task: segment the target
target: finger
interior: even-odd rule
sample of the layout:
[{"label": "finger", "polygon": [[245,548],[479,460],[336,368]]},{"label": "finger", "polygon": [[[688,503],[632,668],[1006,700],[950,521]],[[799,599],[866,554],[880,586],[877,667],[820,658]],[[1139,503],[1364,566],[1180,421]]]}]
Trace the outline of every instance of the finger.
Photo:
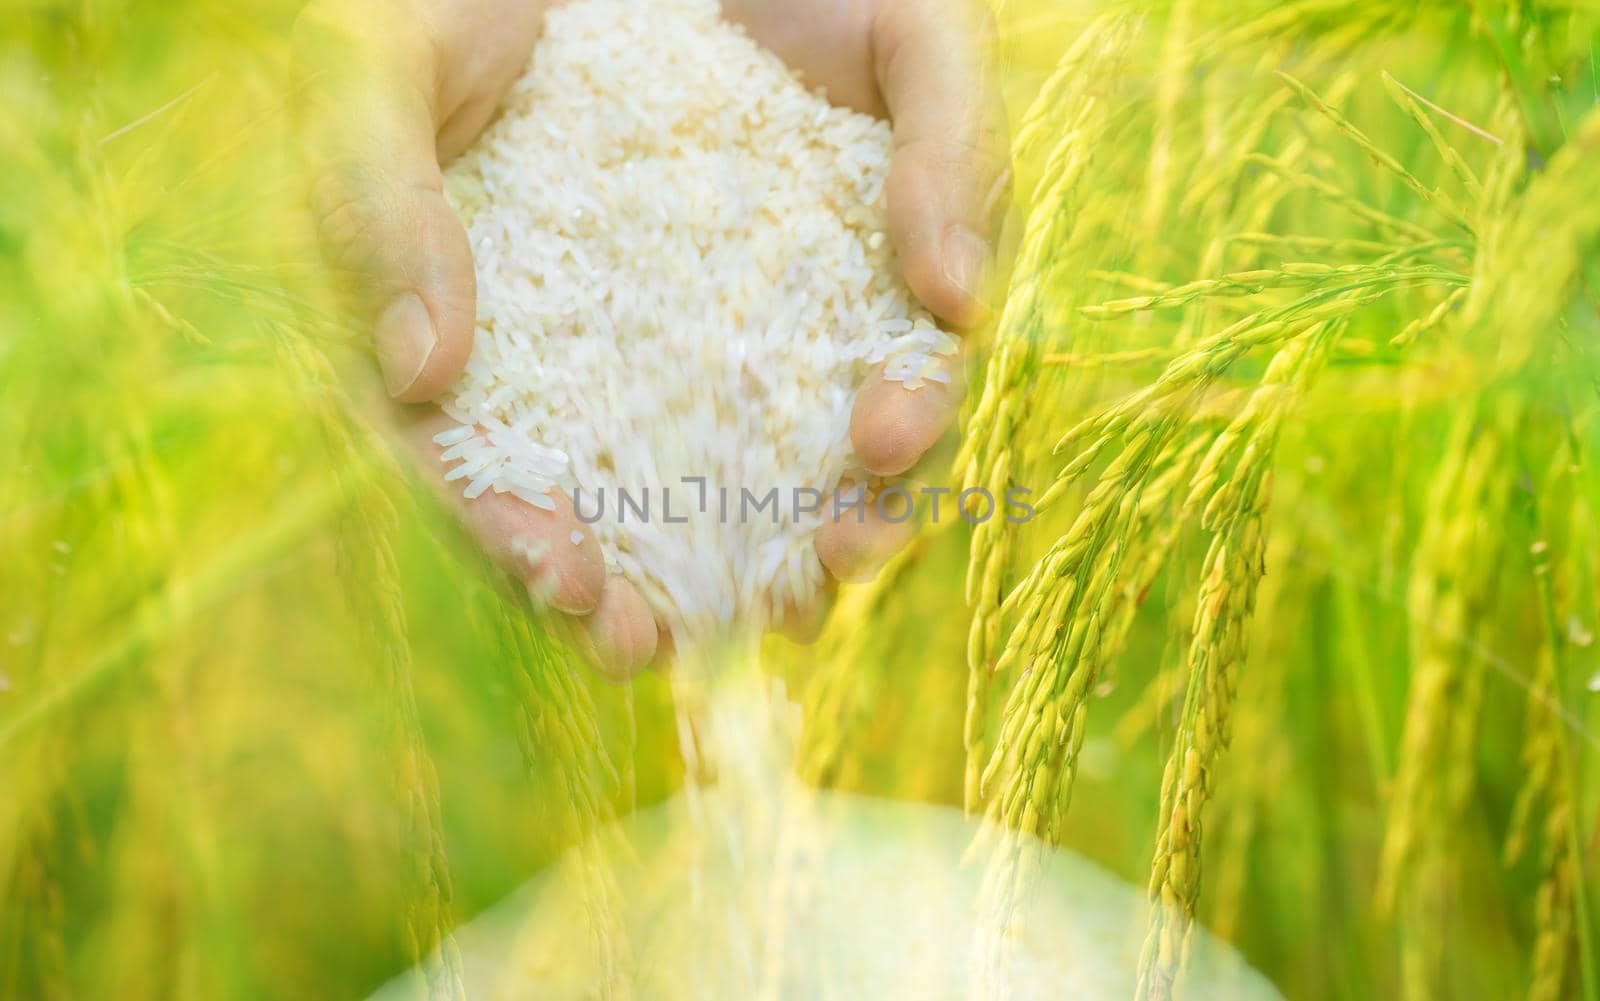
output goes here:
[{"label": "finger", "polygon": [[471,534],[490,556],[521,579],[535,599],[569,615],[590,615],[599,605],[605,580],[605,564],[597,539],[580,525],[566,493],[554,488],[547,493],[555,510],[544,510],[509,494],[487,492],[471,500],[462,499],[463,519]]},{"label": "finger", "polygon": [[993,31],[987,9],[977,0],[884,0],[873,26],[875,72],[893,125],[894,151],[886,189],[889,230],[901,259],[907,284],[928,309],[955,327],[972,327],[986,316],[986,283],[993,264],[993,244],[1008,176],[1003,109],[990,70]]},{"label": "finger", "polygon": [[865,469],[879,476],[898,476],[913,467],[954,422],[965,394],[964,353],[958,352],[954,357],[930,356],[931,370],[926,370],[914,389],[905,382],[885,379],[881,365],[867,377],[856,397],[850,424],[852,447]]},{"label": "finger", "polygon": [[676,662],[674,637],[670,629],[658,622],[657,626],[658,634],[657,638],[656,655],[646,666],[664,677],[670,676]]},{"label": "finger", "polygon": [[513,573],[538,601],[573,616],[594,613],[601,601],[606,579],[604,559],[597,538],[580,523],[567,495],[558,489],[548,492],[554,511],[535,507],[512,494],[489,491],[469,501],[440,478],[442,448],[433,442],[433,434],[459,425],[436,411],[406,427],[406,440],[423,460],[424,476],[443,490],[471,536],[495,563]]},{"label": "finger", "polygon": [[829,103],[881,118],[886,117],[882,96],[873,72],[871,27],[876,5],[868,2],[786,3],[769,0],[721,0],[724,18],[743,27],[761,46],[776,54],[800,79],[807,88],[822,88]]},{"label": "finger", "polygon": [[837,583],[828,579],[818,593],[802,608],[792,604],[786,605],[776,631],[791,642],[802,645],[808,645],[816,641],[825,625],[837,595]]},{"label": "finger", "polygon": [[529,56],[541,32],[546,9],[562,5],[563,0],[550,3],[528,0],[507,3],[503,0],[459,0],[451,5],[435,6],[429,33],[435,40],[442,72],[438,75],[437,144],[439,162],[448,163],[478,137],[493,116],[503,95],[526,70]]},{"label": "finger", "polygon": [[[909,498],[898,496],[881,497],[878,492],[869,491],[864,494],[862,504],[858,509],[836,500],[835,516],[823,522],[816,534],[814,544],[820,562],[832,577],[842,582],[862,582],[871,580],[888,560],[909,542],[915,533],[914,519],[909,509]],[[860,488],[852,485],[841,485],[840,494]]]},{"label": "finger", "polygon": [[621,576],[611,575],[606,580],[593,613],[583,620],[594,649],[598,669],[603,676],[618,683],[630,680],[652,660],[657,652],[660,636],[652,611],[635,586]]},{"label": "finger", "polygon": [[300,78],[300,137],[319,236],[331,264],[347,282],[361,320],[372,325],[377,355],[390,396],[407,403],[431,399],[446,389],[463,368],[473,343],[475,280],[466,231],[443,196],[443,181],[435,147],[436,109],[431,88],[437,72],[435,52],[408,15],[374,17],[366,4],[323,2],[310,6],[296,23],[296,63]]},{"label": "finger", "polygon": [[[581,619],[583,633],[588,639],[596,670],[607,679],[619,683],[629,680],[656,656],[658,632],[652,611],[634,586],[619,576],[607,574],[598,540],[581,525],[567,495],[556,489],[548,493],[555,510],[540,509],[510,494],[487,492],[469,501],[452,490],[446,490],[473,540],[495,561],[521,580],[535,601]],[[427,458],[436,463],[442,450],[420,429],[414,436]],[[447,419],[425,422],[429,431],[451,427],[455,424]]]}]

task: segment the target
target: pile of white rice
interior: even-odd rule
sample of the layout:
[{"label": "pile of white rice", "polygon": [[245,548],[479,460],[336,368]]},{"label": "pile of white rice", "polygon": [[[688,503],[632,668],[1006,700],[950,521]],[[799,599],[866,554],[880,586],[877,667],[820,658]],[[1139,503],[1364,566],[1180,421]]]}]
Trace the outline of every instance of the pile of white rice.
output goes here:
[{"label": "pile of white rice", "polygon": [[[823,579],[811,540],[843,475],[855,466],[847,431],[856,388],[878,362],[909,388],[950,377],[939,361],[956,348],[905,289],[885,233],[884,186],[890,151],[889,126],[811,94],[778,60],[720,17],[716,0],[582,0],[553,10],[530,65],[481,139],[446,171],[446,191],[468,226],[479,281],[476,342],[467,370],[442,403],[462,427],[441,435],[452,480],[464,481],[469,498],[493,489],[548,508],[547,489],[560,488],[574,496],[610,567],[636,584],[659,618],[681,638],[709,635],[735,619],[762,626],[807,603]],[[619,523],[618,488],[649,510],[647,522],[630,506]],[[818,513],[795,513],[812,498],[800,487],[829,498]],[[754,506],[776,487],[778,510]]]}]

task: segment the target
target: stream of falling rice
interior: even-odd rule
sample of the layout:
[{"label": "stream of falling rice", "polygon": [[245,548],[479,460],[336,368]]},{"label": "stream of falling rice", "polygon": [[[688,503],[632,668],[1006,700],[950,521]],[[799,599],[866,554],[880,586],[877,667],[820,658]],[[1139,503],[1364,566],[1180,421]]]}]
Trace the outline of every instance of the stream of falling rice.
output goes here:
[{"label": "stream of falling rice", "polygon": [[[796,944],[815,940],[804,929],[814,918],[812,889],[820,871],[822,847],[813,789],[799,780],[794,765],[800,721],[799,706],[790,701],[781,681],[762,669],[760,635],[749,631],[716,640],[695,642],[682,647],[669,677],[676,709],[678,737],[686,771],[686,798],[696,831],[689,880],[692,913],[698,926],[727,929],[727,968],[712,975],[696,996],[713,997],[727,989],[731,972],[742,997],[761,998],[792,997],[792,984],[817,957],[806,956]],[[744,877],[731,884],[744,892],[712,893],[701,873],[729,868]]]},{"label": "stream of falling rice", "polygon": [[[815,790],[800,779],[795,763],[801,720],[800,705],[790,700],[781,680],[763,670],[760,635],[748,631],[683,645],[669,676],[675,706],[677,732],[686,774],[685,798],[692,827],[687,903],[693,926],[725,934],[722,969],[705,971],[692,996],[699,998],[725,997],[730,987],[741,997],[767,999],[794,997],[815,981],[816,965],[830,960],[807,952],[826,937],[813,934],[819,920],[817,888],[825,881],[827,840]],[[962,864],[983,866],[967,993],[974,1001],[1008,997],[1013,918],[1039,864],[1040,844],[984,823]],[[732,871],[733,881],[702,878]]]}]

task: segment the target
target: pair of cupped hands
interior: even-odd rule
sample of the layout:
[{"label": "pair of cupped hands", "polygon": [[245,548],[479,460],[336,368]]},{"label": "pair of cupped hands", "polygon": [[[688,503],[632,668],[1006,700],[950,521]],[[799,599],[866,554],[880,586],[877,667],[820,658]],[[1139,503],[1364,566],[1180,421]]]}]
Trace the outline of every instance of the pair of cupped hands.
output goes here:
[{"label": "pair of cupped hands", "polygon": [[[331,266],[351,281],[357,306],[370,326],[387,394],[401,405],[425,404],[447,390],[469,359],[475,323],[475,276],[467,234],[443,195],[441,167],[476,139],[527,62],[550,4],[530,0],[313,0],[296,24],[300,138],[311,181],[311,204]],[[891,121],[894,149],[886,190],[889,231],[910,289],[947,327],[963,330],[982,321],[1008,173],[1003,112],[989,72],[990,26],[980,0],[723,0],[724,14],[838,104]],[[489,492],[472,501],[456,498],[465,527],[493,560],[545,595],[555,609],[578,620],[605,675],[625,679],[651,661],[666,638],[634,585],[607,570],[592,532],[571,544],[579,525],[568,497],[556,495],[551,513],[506,494]],[[868,473],[888,478],[908,472],[954,421],[965,381],[928,382],[913,391],[874,372],[860,389],[849,426],[852,446]],[[864,515],[825,520],[814,540],[819,561],[835,580],[868,579],[909,537],[910,521],[891,522],[868,503]],[[431,436],[453,424],[434,406],[399,406],[401,431],[437,478],[439,452]]]}]

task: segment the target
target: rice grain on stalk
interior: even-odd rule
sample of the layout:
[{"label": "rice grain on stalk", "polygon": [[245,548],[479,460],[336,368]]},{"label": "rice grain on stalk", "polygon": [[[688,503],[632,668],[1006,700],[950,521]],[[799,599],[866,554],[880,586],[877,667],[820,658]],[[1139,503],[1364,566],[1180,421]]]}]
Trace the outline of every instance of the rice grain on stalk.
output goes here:
[{"label": "rice grain on stalk", "polygon": [[1472,662],[1473,629],[1493,600],[1498,552],[1497,529],[1503,522],[1508,486],[1498,466],[1505,455],[1496,434],[1481,431],[1479,422],[1469,412],[1458,421],[1434,485],[1407,603],[1412,630],[1412,675],[1401,750],[1384,841],[1377,894],[1380,907],[1393,908],[1398,898],[1401,879],[1410,879],[1414,852],[1430,838],[1446,837],[1456,824],[1442,797],[1445,788],[1439,779],[1451,763],[1453,749],[1448,740],[1453,715],[1469,709],[1460,696],[1470,674],[1483,669]]},{"label": "rice grain on stalk", "polygon": [[[1569,425],[1556,430],[1564,438],[1551,453],[1543,479],[1554,487],[1549,496],[1530,500],[1526,523],[1533,540],[1527,547],[1527,566],[1536,588],[1542,640],[1527,692],[1521,762],[1526,774],[1512,807],[1503,858],[1508,867],[1527,854],[1535,859],[1539,882],[1533,898],[1534,937],[1526,995],[1530,1001],[1554,1001],[1565,996],[1570,982],[1592,977],[1592,921],[1585,893],[1581,822],[1575,804],[1580,787],[1573,764],[1574,741],[1568,732],[1571,722],[1561,696],[1573,687],[1571,675],[1577,649],[1570,629],[1563,629],[1563,604],[1571,601],[1592,557],[1581,550],[1594,520],[1590,503],[1580,491],[1569,495],[1572,472],[1582,467],[1583,448]],[[1565,499],[1572,523],[1557,549],[1549,541],[1557,528],[1548,508],[1556,506]],[[1569,959],[1575,942],[1580,959],[1576,972]]]},{"label": "rice grain on stalk", "polygon": [[[1106,122],[1103,104],[1095,99],[1092,82],[1117,64],[1131,29],[1127,19],[1119,14],[1098,18],[1069,46],[1023,118],[1013,145],[1019,163],[1032,155],[1043,156],[1044,170],[1036,185],[1038,207],[1028,215],[1014,272],[1025,279],[1014,284],[996,327],[992,355],[971,412],[964,421],[965,437],[953,468],[964,490],[980,489],[992,497],[1004,496],[1015,484],[1020,465],[1015,443],[1027,415],[1043,339],[1053,312],[1044,300],[1046,269],[1063,258],[1072,233],[1074,207],[1082,202],[1079,190]],[[976,812],[983,797],[981,780],[987,737],[990,680],[995,673],[1001,629],[1001,605],[1015,543],[1015,527],[1003,518],[991,518],[974,527],[965,579],[965,599],[972,613],[967,650],[968,681],[963,732],[965,755],[963,801],[966,810]],[[1046,138],[1054,138],[1047,152],[1042,148]]]},{"label": "rice grain on stalk", "polygon": [[1163,773],[1156,851],[1150,875],[1151,925],[1141,958],[1138,998],[1168,999],[1174,995],[1200,886],[1202,819],[1216,788],[1220,755],[1229,738],[1236,681],[1259,582],[1265,571],[1264,513],[1269,503],[1273,455],[1281,423],[1327,356],[1343,323],[1316,323],[1275,355],[1260,383],[1237,418],[1218,436],[1193,477],[1189,504],[1201,507],[1203,526],[1214,533],[1205,561],[1186,666],[1188,685],[1178,731]]}]

